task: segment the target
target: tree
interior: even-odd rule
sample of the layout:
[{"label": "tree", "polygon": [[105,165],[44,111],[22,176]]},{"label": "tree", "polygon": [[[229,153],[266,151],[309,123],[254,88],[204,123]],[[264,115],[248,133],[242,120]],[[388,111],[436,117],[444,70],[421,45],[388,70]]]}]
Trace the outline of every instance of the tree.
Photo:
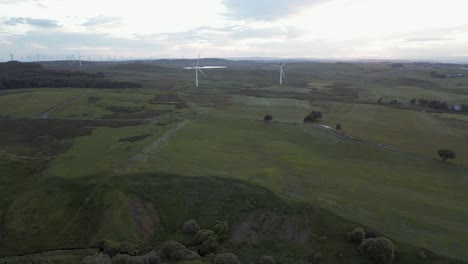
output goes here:
[{"label": "tree", "polygon": [[342,127],[340,123],[338,123],[337,125],[336,123],[336,128],[337,130],[341,130]]},{"label": "tree", "polygon": [[377,101],[378,104],[382,103],[383,98],[379,98]]},{"label": "tree", "polygon": [[351,232],[346,233],[348,240],[350,240],[350,241],[358,244],[362,242],[363,239],[365,239],[366,234],[364,230],[362,228],[358,227]]},{"label": "tree", "polygon": [[410,102],[413,106],[414,105],[417,103],[417,99],[414,98],[410,100]]},{"label": "tree", "polygon": [[269,114],[268,114],[264,116],[264,122],[268,122],[273,120],[273,116]]},{"label": "tree", "polygon": [[198,232],[200,229],[199,225],[197,223],[194,219],[191,219],[187,221],[183,224],[183,231],[186,233],[192,234]]},{"label": "tree", "polygon": [[185,246],[178,242],[174,241],[168,241],[162,245],[161,250],[160,248],[161,257],[172,261],[191,260],[199,259],[200,257],[199,255],[192,251],[187,249]]},{"label": "tree", "polygon": [[386,238],[378,237],[379,238],[364,239],[359,248],[359,252],[366,258],[376,263],[381,264],[389,264],[393,263],[395,256],[395,250],[394,246],[392,242]]},{"label": "tree", "polygon": [[304,123],[313,122],[317,120],[317,119],[321,119],[322,117],[322,112],[318,111],[312,111],[309,115],[305,117],[303,121]]},{"label": "tree", "polygon": [[240,264],[240,262],[238,258],[235,254],[231,253],[225,253],[217,255],[214,259],[214,264]]},{"label": "tree", "polygon": [[218,237],[212,230],[202,229],[198,231],[194,237],[194,244],[196,245],[198,253],[202,256],[208,255],[208,254],[217,252],[218,246]]},{"label": "tree", "polygon": [[418,104],[424,106],[428,104],[428,100],[424,99],[418,99]]},{"label": "tree", "polygon": [[437,152],[439,156],[439,157],[443,159],[444,161],[448,159],[456,159],[456,153],[454,151],[447,149],[441,149]]},{"label": "tree", "polygon": [[259,261],[259,264],[276,264],[275,259],[271,256],[262,256]]},{"label": "tree", "polygon": [[96,255],[88,256],[82,259],[81,263],[84,264],[110,264],[112,263],[111,259],[108,255],[102,254],[94,254]]},{"label": "tree", "polygon": [[227,239],[229,232],[229,225],[227,221],[216,221],[212,229],[214,232],[218,237],[221,240]]}]

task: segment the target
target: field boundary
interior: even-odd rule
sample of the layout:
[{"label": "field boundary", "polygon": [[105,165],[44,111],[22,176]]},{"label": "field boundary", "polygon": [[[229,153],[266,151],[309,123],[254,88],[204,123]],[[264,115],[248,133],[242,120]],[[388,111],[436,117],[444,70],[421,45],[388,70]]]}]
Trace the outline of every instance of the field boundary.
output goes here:
[{"label": "field boundary", "polygon": [[62,102],[59,104],[52,107],[45,112],[40,115],[40,118],[43,119],[48,119],[50,114],[51,113],[56,110],[60,108],[77,100],[83,96],[81,95],[76,97],[75,97]]}]

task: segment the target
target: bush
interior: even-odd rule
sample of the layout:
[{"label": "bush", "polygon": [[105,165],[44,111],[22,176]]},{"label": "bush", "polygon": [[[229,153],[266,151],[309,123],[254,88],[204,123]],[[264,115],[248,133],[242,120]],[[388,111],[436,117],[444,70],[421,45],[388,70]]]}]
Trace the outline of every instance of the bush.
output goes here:
[{"label": "bush", "polygon": [[220,240],[223,240],[228,238],[229,230],[229,225],[227,221],[216,221],[212,229],[216,235],[217,235]]},{"label": "bush", "polygon": [[21,256],[23,257],[19,257],[4,259],[0,258],[0,264],[49,264],[56,263],[51,260],[45,257],[37,256]]},{"label": "bush", "polygon": [[262,256],[259,261],[259,264],[276,264],[276,262],[272,256]]},{"label": "bush", "polygon": [[305,117],[303,121],[304,123],[313,122],[317,120],[317,119],[321,119],[323,115],[322,116],[322,112],[318,111],[312,111],[309,115]]},{"label": "bush", "polygon": [[217,251],[218,247],[218,241],[216,237],[214,236],[210,236],[209,238],[199,245],[197,247],[198,254],[199,254],[202,256],[204,256],[211,253],[215,253]]},{"label": "bush", "polygon": [[215,257],[214,260],[214,264],[240,264],[240,262],[238,258],[235,254],[231,253],[223,253],[225,254],[220,254]]},{"label": "bush", "polygon": [[273,120],[273,116],[269,114],[268,114],[264,116],[264,122],[268,122]]},{"label": "bush", "polygon": [[353,230],[353,231],[349,233],[348,231],[347,236],[347,237],[349,241],[353,242],[358,244],[362,242],[363,239],[365,239],[366,234],[364,230],[362,228],[358,227]]},{"label": "bush", "polygon": [[447,149],[441,149],[437,152],[439,156],[439,157],[443,159],[444,161],[448,159],[456,159],[456,153],[454,151]]},{"label": "bush", "polygon": [[111,258],[108,255],[104,254],[95,254],[97,255],[88,256],[82,259],[81,264],[112,264]]},{"label": "bush", "polygon": [[323,258],[321,253],[318,253],[314,254],[312,261],[313,264],[322,264],[323,262]]},{"label": "bush", "polygon": [[193,219],[191,219],[187,221],[183,224],[183,231],[186,233],[192,234],[195,233],[200,230],[200,228],[196,221]]},{"label": "bush", "polygon": [[420,251],[418,255],[420,259],[425,260],[428,258],[428,257],[425,251]]},{"label": "bush", "polygon": [[120,247],[119,254],[123,254],[132,255],[132,256],[138,253],[136,245],[130,242],[126,241],[125,241],[123,242],[122,242]]},{"label": "bush", "polygon": [[142,256],[132,256],[120,254],[116,255],[112,260],[112,264],[158,264],[160,263],[160,259],[158,253],[154,251]]},{"label": "bush", "polygon": [[359,252],[366,258],[376,263],[381,264],[389,264],[393,263],[395,256],[393,243],[388,239],[381,237],[376,238],[366,239],[365,238],[359,247]]},{"label": "bush", "polygon": [[208,238],[212,237],[216,237],[217,238],[215,233],[214,232],[214,231],[206,229],[200,229],[195,235],[193,240],[196,246],[197,245],[201,244],[205,241],[209,239]]},{"label": "bush", "polygon": [[169,241],[165,243],[161,247],[160,251],[161,257],[162,257],[169,260],[175,261],[188,260],[193,260],[198,259],[201,257],[199,255],[192,251],[188,250],[185,246],[178,242],[174,241]]},{"label": "bush", "polygon": [[121,244],[115,241],[109,240],[99,240],[97,244],[101,252],[111,257],[113,257],[119,253],[121,246]]},{"label": "bush", "polygon": [[336,123],[336,128],[337,130],[341,130],[342,126],[339,122],[337,125]]}]

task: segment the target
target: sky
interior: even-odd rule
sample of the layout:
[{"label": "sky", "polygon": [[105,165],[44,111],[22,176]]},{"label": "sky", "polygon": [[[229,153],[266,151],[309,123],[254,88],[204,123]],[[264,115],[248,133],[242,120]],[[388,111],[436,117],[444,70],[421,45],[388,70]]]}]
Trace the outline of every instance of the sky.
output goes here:
[{"label": "sky", "polygon": [[198,56],[228,58],[247,57],[311,58],[322,59],[396,59],[419,60],[447,60],[468,59],[468,0],[196,0],[73,0],[0,0],[0,60],[8,60],[13,53],[15,59],[32,60],[38,56],[57,59],[79,54],[86,59],[129,58],[193,58]]}]

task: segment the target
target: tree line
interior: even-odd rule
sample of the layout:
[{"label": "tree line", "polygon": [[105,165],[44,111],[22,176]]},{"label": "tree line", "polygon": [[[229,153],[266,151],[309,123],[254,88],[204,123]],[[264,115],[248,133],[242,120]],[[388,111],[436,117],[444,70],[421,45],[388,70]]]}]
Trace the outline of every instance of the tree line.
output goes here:
[{"label": "tree line", "polygon": [[104,73],[100,72],[94,74],[82,72],[58,71],[43,69],[41,64],[29,63],[10,62],[8,63],[0,63],[0,90],[31,88],[99,88],[103,89],[124,88],[139,88],[143,86],[139,83],[114,81],[105,79]]}]

